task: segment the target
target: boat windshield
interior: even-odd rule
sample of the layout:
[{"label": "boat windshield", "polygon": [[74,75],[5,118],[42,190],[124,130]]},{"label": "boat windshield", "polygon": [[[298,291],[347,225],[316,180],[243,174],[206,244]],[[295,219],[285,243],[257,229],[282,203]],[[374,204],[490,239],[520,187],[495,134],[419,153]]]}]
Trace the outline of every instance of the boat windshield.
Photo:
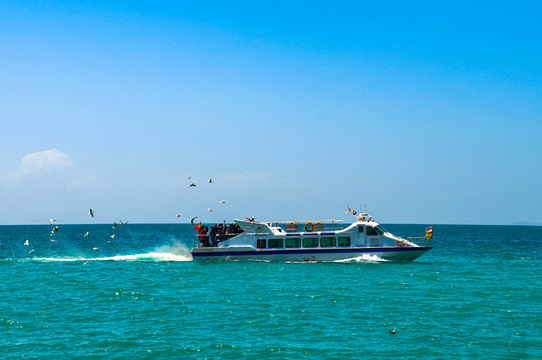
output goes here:
[{"label": "boat windshield", "polygon": [[385,232],[388,232],[386,231],[379,226],[375,226],[374,228],[376,232],[380,234],[380,235],[384,235]]}]

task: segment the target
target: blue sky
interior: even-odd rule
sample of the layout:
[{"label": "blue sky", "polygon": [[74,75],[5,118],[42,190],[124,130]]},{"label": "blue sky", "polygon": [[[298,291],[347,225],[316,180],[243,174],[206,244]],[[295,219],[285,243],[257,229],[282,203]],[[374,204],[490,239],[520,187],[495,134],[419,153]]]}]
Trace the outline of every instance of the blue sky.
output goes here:
[{"label": "blue sky", "polygon": [[[133,222],[187,222],[195,215],[205,223],[254,216],[260,220],[349,219],[345,205],[358,209],[364,205],[382,223],[508,224],[518,222],[542,224],[542,26],[538,18],[542,8],[537,2],[470,2],[388,1],[369,3],[355,1],[269,2],[229,1],[187,2],[137,2],[9,1],[0,3],[0,121],[2,132],[0,153],[0,224],[39,224],[55,217],[59,223],[113,222],[121,219]],[[94,220],[86,213],[91,206],[96,211]],[[192,180],[198,187],[187,187]]]}]

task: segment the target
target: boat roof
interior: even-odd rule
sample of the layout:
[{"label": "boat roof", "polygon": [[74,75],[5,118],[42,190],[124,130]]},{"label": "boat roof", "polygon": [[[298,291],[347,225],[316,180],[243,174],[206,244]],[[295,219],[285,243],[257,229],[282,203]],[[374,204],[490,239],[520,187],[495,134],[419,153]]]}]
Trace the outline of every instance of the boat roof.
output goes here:
[{"label": "boat roof", "polygon": [[248,218],[243,220],[239,219],[233,219],[243,230],[248,232],[255,231],[258,225],[267,227],[271,228],[276,227],[280,227],[280,225],[313,223],[314,224],[320,223],[325,224],[340,224],[344,229],[352,227],[358,225],[362,225],[374,227],[380,225],[374,221],[371,216],[365,213],[360,214],[353,214],[357,221],[355,221],[350,224],[343,224],[343,220],[337,220],[333,219],[327,220],[307,220],[285,221],[260,221]]}]

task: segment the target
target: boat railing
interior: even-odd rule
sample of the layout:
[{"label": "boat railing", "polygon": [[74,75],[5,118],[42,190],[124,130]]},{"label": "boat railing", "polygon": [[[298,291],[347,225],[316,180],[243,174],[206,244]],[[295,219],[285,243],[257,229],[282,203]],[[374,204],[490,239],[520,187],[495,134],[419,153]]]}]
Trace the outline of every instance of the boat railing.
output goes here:
[{"label": "boat railing", "polygon": [[286,221],[281,221],[265,222],[270,224],[272,223],[281,224],[296,223],[300,224],[301,223],[313,222],[313,223],[317,222],[328,223],[343,223],[343,220],[339,220],[332,219],[328,220],[306,220]]},{"label": "boat railing", "polygon": [[345,228],[342,220],[329,219],[331,220],[307,220],[287,221],[269,222],[265,222],[268,226],[273,227],[279,227],[288,232],[297,232],[305,230],[306,224],[311,223],[314,225],[319,223],[322,224],[324,230],[330,231],[335,230],[341,230]]},{"label": "boat railing", "polygon": [[419,246],[430,246],[431,244],[431,239],[429,239],[425,237],[407,237],[406,239],[411,242]]}]

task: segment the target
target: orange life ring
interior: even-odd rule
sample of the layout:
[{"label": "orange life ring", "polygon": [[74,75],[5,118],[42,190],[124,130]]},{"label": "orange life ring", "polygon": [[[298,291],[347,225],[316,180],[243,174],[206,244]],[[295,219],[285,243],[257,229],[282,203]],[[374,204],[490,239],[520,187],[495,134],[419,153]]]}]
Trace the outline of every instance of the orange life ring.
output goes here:
[{"label": "orange life ring", "polygon": [[307,222],[305,225],[304,229],[308,232],[312,232],[314,229],[314,224],[311,222]]},{"label": "orange life ring", "polygon": [[263,226],[261,225],[257,225],[255,229],[257,231],[255,232],[261,233],[263,230]]},{"label": "orange life ring", "polygon": [[322,223],[323,222],[317,222],[314,226],[314,230],[319,232],[323,230],[324,228],[324,227]]}]

